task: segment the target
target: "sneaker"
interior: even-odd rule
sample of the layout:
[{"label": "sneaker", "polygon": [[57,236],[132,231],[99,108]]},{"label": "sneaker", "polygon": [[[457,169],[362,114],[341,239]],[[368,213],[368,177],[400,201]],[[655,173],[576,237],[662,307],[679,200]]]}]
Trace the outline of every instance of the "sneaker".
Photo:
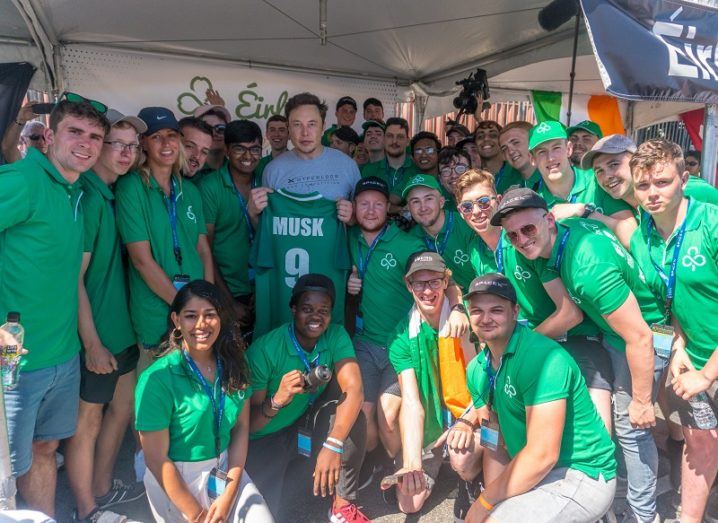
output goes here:
[{"label": "sneaker", "polygon": [[330,509],[329,514],[329,521],[332,523],[371,523],[371,520],[366,517],[353,502],[348,504],[344,505],[338,509]]},{"label": "sneaker", "polygon": [[118,479],[114,479],[113,484],[109,492],[103,496],[95,498],[99,509],[105,509],[120,504],[136,500],[145,495],[144,484],[137,482],[130,484],[126,484],[122,481]]},{"label": "sneaker", "polygon": [[96,507],[87,517],[80,519],[78,515],[77,509],[74,510],[72,516],[72,521],[75,523],[127,523],[127,517],[108,510],[102,510]]},{"label": "sneaker", "polygon": [[454,521],[457,523],[464,521],[469,510],[472,505],[476,501],[480,486],[478,480],[471,481],[471,482],[459,479],[457,496],[454,503]]},{"label": "sneaker", "polygon": [[146,471],[146,467],[143,450],[140,450],[134,454],[134,470],[137,482],[142,482]]}]

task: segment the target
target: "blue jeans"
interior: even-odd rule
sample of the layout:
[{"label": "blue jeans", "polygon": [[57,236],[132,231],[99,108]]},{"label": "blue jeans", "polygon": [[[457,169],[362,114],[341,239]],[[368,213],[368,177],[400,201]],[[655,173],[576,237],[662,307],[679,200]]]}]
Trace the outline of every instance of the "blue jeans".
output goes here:
[{"label": "blue jeans", "polygon": [[13,476],[18,477],[28,473],[32,463],[32,442],[38,440],[62,440],[75,434],[79,399],[80,373],[79,354],[66,362],[46,368],[27,372],[21,371],[17,388],[3,392],[4,396]]},{"label": "blue jeans", "polygon": [[[604,346],[607,350],[611,359],[614,375],[614,421],[615,433],[622,452],[625,463],[628,483],[627,502],[639,521],[650,522],[654,520],[656,513],[656,490],[658,466],[658,452],[651,429],[632,428],[629,417],[628,408],[632,398],[630,371],[625,353],[619,351],[604,342]],[[653,402],[658,392],[658,382],[669,361],[654,354]]]}]

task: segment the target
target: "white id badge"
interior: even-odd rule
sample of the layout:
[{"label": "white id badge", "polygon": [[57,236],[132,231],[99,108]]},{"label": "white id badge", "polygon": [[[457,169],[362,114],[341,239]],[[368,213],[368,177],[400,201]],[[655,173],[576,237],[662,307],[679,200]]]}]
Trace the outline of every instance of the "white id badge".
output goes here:
[{"label": "white id badge", "polygon": [[651,329],[653,333],[653,344],[655,352],[657,355],[665,359],[669,359],[671,355],[671,350],[674,337],[674,331],[673,327],[665,325],[652,324]]},{"label": "white id badge", "polygon": [[500,441],[500,436],[498,419],[495,413],[491,411],[489,420],[485,419],[481,421],[480,438],[480,445],[483,447],[493,451],[497,451]]}]

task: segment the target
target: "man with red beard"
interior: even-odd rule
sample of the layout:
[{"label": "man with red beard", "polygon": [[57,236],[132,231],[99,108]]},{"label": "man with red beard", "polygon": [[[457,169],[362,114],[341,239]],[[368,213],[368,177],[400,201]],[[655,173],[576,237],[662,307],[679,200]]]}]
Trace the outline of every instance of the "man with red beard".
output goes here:
[{"label": "man with red beard", "polygon": [[0,228],[3,262],[0,268],[0,317],[5,318],[10,311],[22,311],[21,321],[26,330],[25,345],[31,350],[22,356],[17,387],[4,390],[12,470],[20,494],[29,508],[40,511],[51,517],[55,514],[56,463],[55,454],[59,441],[74,435],[76,428],[80,382],[78,324],[78,281],[82,262],[83,238],[80,174],[92,168],[99,158],[105,136],[109,130],[105,105],[71,93],[65,93],[50,115],[49,128],[44,131],[48,149],[47,156],[32,147],[24,159],[0,168]]}]

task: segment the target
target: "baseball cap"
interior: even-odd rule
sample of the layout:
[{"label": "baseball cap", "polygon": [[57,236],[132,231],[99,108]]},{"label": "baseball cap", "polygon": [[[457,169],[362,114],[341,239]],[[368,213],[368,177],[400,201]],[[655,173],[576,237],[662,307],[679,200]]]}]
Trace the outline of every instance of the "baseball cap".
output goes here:
[{"label": "baseball cap", "polygon": [[418,174],[411,178],[407,183],[402,191],[402,199],[406,199],[406,198],[409,193],[413,188],[421,186],[436,190],[441,192],[441,188],[438,181],[434,176],[427,174]]},{"label": "baseball cap", "polygon": [[534,191],[528,188],[516,188],[508,191],[504,194],[497,210],[490,220],[491,225],[500,226],[503,218],[510,213],[518,209],[538,208],[547,210],[547,203],[541,196]]},{"label": "baseball cap", "polygon": [[324,293],[329,296],[333,307],[335,300],[335,287],[333,281],[325,275],[315,273],[311,273],[300,276],[293,287],[289,305],[290,307],[294,306],[301,295],[305,292],[311,291]]},{"label": "baseball cap", "polygon": [[603,136],[600,126],[596,123],[589,120],[585,120],[573,126],[572,126],[567,129],[567,133],[569,136],[573,133],[578,130],[582,130],[594,135],[598,137],[598,138],[602,138]]},{"label": "baseball cap", "polygon": [[362,124],[362,129],[365,131],[370,128],[373,127],[378,127],[382,129],[383,130],[385,130],[386,126],[384,122],[380,120],[368,120],[363,123]]},{"label": "baseball cap", "polygon": [[147,126],[143,120],[135,116],[126,116],[117,110],[111,108],[106,112],[105,116],[108,120],[111,126],[113,126],[121,122],[126,122],[133,126],[138,133],[143,135],[147,130]]},{"label": "baseball cap", "polygon": [[475,139],[473,134],[469,134],[464,138],[456,143],[455,147],[458,149],[463,149],[463,147],[467,144],[471,143],[472,145],[475,141]]},{"label": "baseball cap", "polygon": [[426,270],[443,273],[446,271],[446,265],[442,257],[438,253],[430,251],[423,251],[412,254],[407,261],[404,274],[406,278],[415,273],[421,270]]},{"label": "baseball cap", "polygon": [[568,140],[568,135],[564,126],[564,125],[557,121],[549,120],[542,122],[532,128],[529,133],[529,143],[528,148],[531,151],[539,145],[548,141],[556,139],[561,139]]},{"label": "baseball cap", "polygon": [[581,162],[581,169],[591,169],[593,160],[598,154],[619,154],[625,152],[635,153],[637,149],[636,144],[627,136],[619,134],[613,134],[602,138],[595,143],[591,149],[583,155]]},{"label": "baseball cap", "polygon": [[450,127],[446,132],[447,137],[451,132],[456,132],[460,133],[463,137],[468,137],[471,133],[467,127],[463,125],[458,123],[453,123]]},{"label": "baseball cap", "polygon": [[226,107],[220,105],[208,104],[204,104],[199,107],[193,112],[193,116],[200,118],[207,113],[211,111],[217,112],[223,115],[226,123],[229,123],[232,119],[231,113],[229,111]]},{"label": "baseball cap", "polygon": [[357,107],[357,104],[355,100],[351,97],[349,96],[345,96],[340,98],[337,102],[336,107],[337,111],[341,106],[348,104],[353,106],[356,111]]},{"label": "baseball cap", "polygon": [[355,199],[361,192],[373,190],[381,193],[388,198],[390,197],[389,187],[385,181],[378,177],[374,176],[368,176],[370,177],[362,178],[356,185],[354,191],[354,197]]},{"label": "baseball cap", "polygon": [[473,279],[469,287],[468,292],[464,295],[464,299],[468,300],[472,297],[479,294],[491,294],[508,300],[514,304],[518,303],[515,289],[507,277],[499,273],[489,273]]},{"label": "baseball cap", "polygon": [[146,124],[147,129],[144,133],[145,136],[149,136],[163,129],[172,129],[179,132],[179,125],[172,111],[163,107],[145,107],[138,112],[138,117]]},{"label": "baseball cap", "polygon": [[356,144],[360,143],[360,139],[358,134],[351,127],[347,126],[342,126],[337,128],[333,131],[332,135],[345,142]]}]

